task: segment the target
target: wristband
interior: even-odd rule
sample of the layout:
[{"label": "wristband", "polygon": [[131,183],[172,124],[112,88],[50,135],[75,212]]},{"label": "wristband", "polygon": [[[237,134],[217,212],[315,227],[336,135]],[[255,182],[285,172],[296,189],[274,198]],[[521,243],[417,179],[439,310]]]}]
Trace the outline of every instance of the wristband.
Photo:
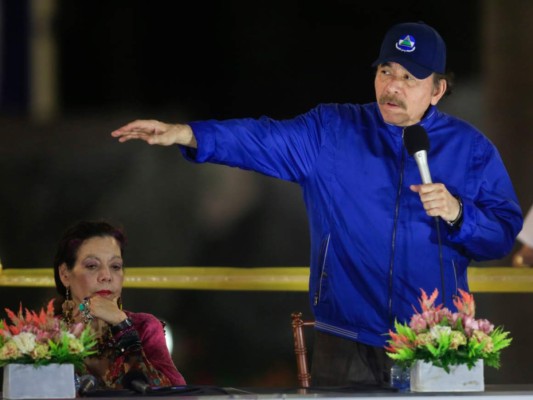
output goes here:
[{"label": "wristband", "polygon": [[131,327],[133,327],[133,323],[131,319],[129,317],[119,323],[110,327],[111,333],[113,336],[118,334],[118,333],[127,329]]},{"label": "wristband", "polygon": [[459,204],[459,212],[456,218],[452,221],[446,221],[447,223],[450,227],[454,227],[459,226],[462,221],[463,211],[463,204],[460,197],[458,196],[454,196],[457,200]]}]

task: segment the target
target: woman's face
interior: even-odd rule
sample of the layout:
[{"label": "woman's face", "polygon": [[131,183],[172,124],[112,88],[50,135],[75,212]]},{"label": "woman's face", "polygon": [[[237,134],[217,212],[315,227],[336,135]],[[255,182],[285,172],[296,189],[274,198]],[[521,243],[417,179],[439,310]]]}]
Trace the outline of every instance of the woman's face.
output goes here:
[{"label": "woman's face", "polygon": [[69,288],[74,301],[78,303],[82,302],[85,297],[102,296],[111,299],[116,299],[120,298],[124,278],[123,271],[123,261],[119,244],[115,238],[110,236],[104,237],[95,237],[85,240],[78,249],[77,258],[74,267],[69,271],[65,263],[59,267],[60,271],[60,277],[65,287]]}]

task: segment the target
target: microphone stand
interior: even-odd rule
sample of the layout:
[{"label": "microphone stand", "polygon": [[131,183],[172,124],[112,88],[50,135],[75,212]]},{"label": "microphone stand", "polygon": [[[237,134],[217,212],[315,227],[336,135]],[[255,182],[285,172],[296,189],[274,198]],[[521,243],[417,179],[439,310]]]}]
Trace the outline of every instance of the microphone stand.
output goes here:
[{"label": "microphone stand", "polygon": [[446,295],[445,288],[444,269],[442,251],[442,245],[440,229],[440,224],[439,217],[435,216],[437,217],[434,217],[436,228],[439,253],[439,257],[440,271],[441,279],[442,301],[445,308],[446,306]]}]

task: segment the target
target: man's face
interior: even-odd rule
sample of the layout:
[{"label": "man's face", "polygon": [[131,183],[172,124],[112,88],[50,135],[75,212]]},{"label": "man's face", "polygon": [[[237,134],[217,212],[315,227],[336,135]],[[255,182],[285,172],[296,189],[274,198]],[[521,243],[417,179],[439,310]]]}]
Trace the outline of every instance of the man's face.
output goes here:
[{"label": "man's face", "polygon": [[430,104],[436,105],[446,90],[446,83],[442,79],[437,87],[434,84],[433,74],[424,79],[416,78],[398,63],[391,62],[379,65],[375,77],[375,87],[376,97],[381,114],[386,122],[398,126],[409,126],[418,123],[422,118]]}]

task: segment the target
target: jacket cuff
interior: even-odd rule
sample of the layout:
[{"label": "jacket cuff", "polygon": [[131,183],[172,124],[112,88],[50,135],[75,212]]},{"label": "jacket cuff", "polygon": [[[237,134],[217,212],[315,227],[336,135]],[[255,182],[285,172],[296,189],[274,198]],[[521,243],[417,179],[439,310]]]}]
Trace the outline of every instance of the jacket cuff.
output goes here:
[{"label": "jacket cuff", "polygon": [[197,143],[197,147],[196,149],[184,146],[179,146],[183,156],[188,160],[192,162],[201,163],[208,161],[214,153],[216,144],[216,134],[211,123],[207,121],[196,121],[189,124],[195,137]]},{"label": "jacket cuff", "polygon": [[473,236],[475,230],[477,225],[476,208],[474,204],[471,200],[461,197],[462,208],[462,212],[460,224],[460,229],[454,227],[450,227],[448,237],[451,241],[455,243],[459,243],[463,242]]}]

